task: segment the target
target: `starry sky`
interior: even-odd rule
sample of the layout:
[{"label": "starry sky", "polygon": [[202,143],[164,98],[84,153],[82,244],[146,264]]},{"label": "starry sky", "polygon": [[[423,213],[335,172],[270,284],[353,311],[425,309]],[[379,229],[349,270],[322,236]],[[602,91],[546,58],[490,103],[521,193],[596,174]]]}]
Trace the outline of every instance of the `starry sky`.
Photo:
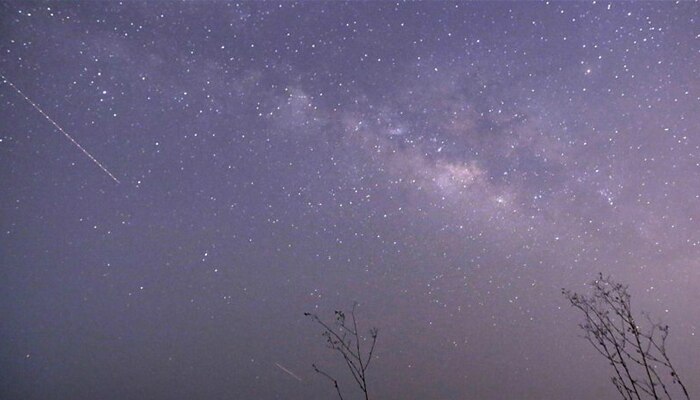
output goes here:
[{"label": "starry sky", "polygon": [[617,397],[605,362],[578,334],[579,316],[560,293],[562,286],[580,291],[600,271],[630,285],[634,306],[671,325],[669,351],[692,396],[700,393],[700,327],[700,9],[695,2],[478,3],[295,2],[4,2],[0,3],[0,72],[119,180],[115,182],[5,81],[0,84],[0,396],[9,399],[331,399],[336,395],[331,385],[310,368],[313,361],[339,376],[349,396],[355,394],[340,362],[325,347],[318,328],[302,314],[309,310],[325,318],[357,301],[361,329],[380,328],[376,359],[369,373],[370,391],[380,399],[596,399]]}]

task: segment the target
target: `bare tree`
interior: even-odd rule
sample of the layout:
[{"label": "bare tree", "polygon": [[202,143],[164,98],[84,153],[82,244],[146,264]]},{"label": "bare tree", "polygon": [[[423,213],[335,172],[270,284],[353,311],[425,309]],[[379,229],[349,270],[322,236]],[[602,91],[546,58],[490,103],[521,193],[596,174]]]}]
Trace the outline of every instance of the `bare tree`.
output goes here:
[{"label": "bare tree", "polygon": [[599,274],[598,278],[591,283],[594,292],[587,296],[563,289],[563,293],[573,306],[583,312],[586,320],[580,326],[584,333],[584,338],[588,340],[598,352],[606,358],[615,371],[611,380],[623,398],[627,400],[656,399],[672,399],[674,394],[681,398],[690,399],[686,388],[671,362],[667,352],[666,343],[670,327],[652,321],[648,314],[642,313],[648,321],[648,328],[644,330],[639,326],[633,315],[631,305],[631,297],[626,286],[616,282],[609,277]]},{"label": "bare tree", "polygon": [[[355,312],[357,304],[355,302],[350,313],[351,321],[347,321],[344,311],[335,311],[335,322],[329,324],[320,319],[317,314],[309,313],[303,313],[323,328],[322,336],[325,338],[327,346],[338,353],[351,373],[354,380],[364,395],[365,400],[370,400],[367,384],[367,370],[372,360],[378,334],[378,330],[375,326],[369,330],[370,341],[369,350],[363,356],[362,343],[368,339],[359,333]],[[316,372],[331,381],[340,399],[344,399],[337,379],[319,368],[316,364],[311,364]]]}]

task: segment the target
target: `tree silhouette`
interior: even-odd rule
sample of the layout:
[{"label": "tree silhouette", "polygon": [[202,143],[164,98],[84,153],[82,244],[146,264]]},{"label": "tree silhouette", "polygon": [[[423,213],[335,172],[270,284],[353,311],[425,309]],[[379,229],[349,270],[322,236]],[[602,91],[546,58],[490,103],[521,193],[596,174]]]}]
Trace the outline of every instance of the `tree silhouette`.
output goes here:
[{"label": "tree silhouette", "polygon": [[[329,324],[320,319],[316,313],[303,313],[323,328],[322,335],[325,339],[327,346],[338,353],[351,373],[354,380],[364,395],[364,400],[369,400],[369,394],[367,386],[367,377],[366,373],[372,359],[378,334],[378,330],[375,326],[369,330],[371,342],[368,352],[363,356],[362,343],[368,339],[359,333],[355,312],[358,303],[354,303],[350,313],[351,321],[347,321],[344,311],[335,311],[335,322]],[[316,364],[312,364],[313,369],[319,374],[331,381],[340,399],[344,399],[336,378],[319,368]]]},{"label": "tree silhouette", "polygon": [[584,336],[601,355],[605,357],[613,368],[614,374],[610,379],[625,400],[640,400],[645,398],[660,399],[673,399],[672,395],[682,393],[681,398],[690,399],[686,388],[671,362],[666,349],[666,343],[669,332],[669,327],[653,321],[646,313],[642,313],[647,319],[648,327],[645,331],[639,326],[632,313],[631,298],[626,286],[616,282],[610,278],[599,274],[598,278],[591,283],[594,292],[587,296],[563,289],[562,292],[572,305],[584,314],[585,322],[579,325],[584,332]]}]

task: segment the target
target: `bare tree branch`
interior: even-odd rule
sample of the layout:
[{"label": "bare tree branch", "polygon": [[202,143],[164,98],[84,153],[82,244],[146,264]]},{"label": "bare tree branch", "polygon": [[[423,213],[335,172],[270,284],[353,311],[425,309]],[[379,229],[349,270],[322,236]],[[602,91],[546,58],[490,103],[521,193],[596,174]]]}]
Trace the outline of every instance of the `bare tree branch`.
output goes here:
[{"label": "bare tree branch", "polygon": [[330,380],[333,384],[335,388],[340,399],[341,400],[343,400],[343,397],[339,388],[338,381],[327,373],[321,370],[314,364],[312,364],[312,366],[315,371],[316,372]]},{"label": "bare tree branch", "polygon": [[[644,398],[673,400],[673,393],[682,392],[680,397],[689,400],[689,396],[685,386],[678,375],[669,358],[666,348],[666,343],[669,327],[653,321],[644,313],[648,321],[648,328],[645,332],[637,323],[632,312],[631,297],[626,286],[616,282],[610,278],[599,274],[598,278],[591,283],[594,292],[587,296],[563,288],[562,292],[572,305],[583,313],[586,320],[580,327],[584,332],[584,336],[599,354],[603,355],[613,367],[615,375],[610,379],[624,400],[640,400]],[[672,378],[671,385],[662,379],[667,372]]]},{"label": "bare tree branch", "polygon": [[[374,327],[370,329],[369,334],[372,340],[369,352],[365,355],[363,355],[361,342],[366,339],[359,332],[355,310],[358,303],[354,303],[350,315],[352,319],[350,327],[346,322],[346,314],[342,311],[335,311],[335,322],[332,324],[327,323],[320,319],[317,314],[309,313],[304,313],[304,315],[309,317],[315,322],[321,326],[323,330],[322,335],[324,337],[329,348],[339,353],[343,359],[355,382],[363,393],[365,400],[369,400],[369,392],[367,388],[367,377],[366,372],[373,357],[378,334],[378,329]],[[339,388],[338,381],[333,377],[313,364],[314,370],[332,382],[340,399],[343,400],[342,394]]]}]

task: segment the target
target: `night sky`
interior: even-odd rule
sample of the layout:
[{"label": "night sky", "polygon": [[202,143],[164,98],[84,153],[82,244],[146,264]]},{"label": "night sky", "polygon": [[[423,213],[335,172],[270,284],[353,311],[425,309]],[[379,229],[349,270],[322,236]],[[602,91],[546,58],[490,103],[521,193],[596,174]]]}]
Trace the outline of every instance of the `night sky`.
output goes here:
[{"label": "night sky", "polygon": [[333,399],[334,388],[310,367],[314,361],[337,374],[348,391],[352,383],[305,311],[331,319],[335,309],[349,309],[355,300],[363,332],[375,325],[381,330],[368,384],[376,399],[600,399],[618,397],[606,363],[581,336],[577,324],[583,320],[560,293],[562,286],[582,292],[599,271],[630,285],[634,306],[671,325],[669,352],[691,395],[700,396],[700,8],[693,2],[581,3],[391,3],[387,2],[223,3],[128,2],[42,3],[0,2],[0,72],[94,157],[94,162],[5,81],[0,83],[0,395],[4,399]]}]

